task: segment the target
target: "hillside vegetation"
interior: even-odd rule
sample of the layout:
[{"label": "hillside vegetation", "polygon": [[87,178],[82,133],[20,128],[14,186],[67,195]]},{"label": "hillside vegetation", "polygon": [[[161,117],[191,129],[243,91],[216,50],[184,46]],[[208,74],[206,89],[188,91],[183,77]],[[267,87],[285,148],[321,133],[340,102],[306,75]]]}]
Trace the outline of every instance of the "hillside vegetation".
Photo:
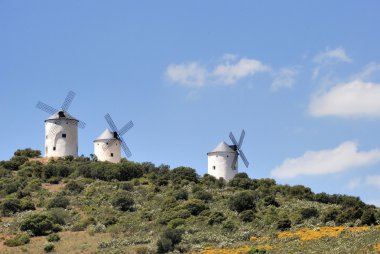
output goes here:
[{"label": "hillside vegetation", "polygon": [[185,167],[171,168],[166,165],[157,166],[149,162],[139,163],[124,160],[117,164],[93,161],[85,157],[74,158],[70,157],[47,161],[34,158],[40,156],[40,151],[26,149],[16,151],[11,160],[0,162],[0,253],[42,253],[46,252],[61,253],[176,253],[368,253],[380,250],[380,212],[378,208],[364,203],[359,198],[345,195],[331,195],[324,193],[313,193],[310,188],[299,186],[278,185],[273,179],[251,179],[244,173],[240,173],[228,183],[208,175],[198,176],[193,168]]}]

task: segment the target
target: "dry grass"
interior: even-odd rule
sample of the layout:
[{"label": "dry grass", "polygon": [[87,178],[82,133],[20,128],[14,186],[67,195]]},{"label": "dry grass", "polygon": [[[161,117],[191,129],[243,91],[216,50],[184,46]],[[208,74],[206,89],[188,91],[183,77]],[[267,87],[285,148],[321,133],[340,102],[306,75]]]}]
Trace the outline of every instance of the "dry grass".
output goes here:
[{"label": "dry grass", "polygon": [[[103,241],[111,240],[111,235],[107,233],[101,233],[90,236],[87,232],[83,231],[79,232],[73,232],[67,231],[59,233],[61,239],[58,243],[54,243],[55,247],[54,253],[59,254],[83,254],[92,253],[96,251],[99,243]],[[0,249],[0,253],[5,254],[26,254],[24,253],[33,254],[38,254],[43,253],[44,244],[47,242],[46,237],[32,237],[30,243],[26,245],[17,247],[9,247],[5,246],[1,242]]]},{"label": "dry grass", "polygon": [[54,193],[59,192],[63,190],[66,184],[62,183],[56,184],[44,183],[43,185],[42,183],[42,188],[43,188],[50,192],[50,193]]}]

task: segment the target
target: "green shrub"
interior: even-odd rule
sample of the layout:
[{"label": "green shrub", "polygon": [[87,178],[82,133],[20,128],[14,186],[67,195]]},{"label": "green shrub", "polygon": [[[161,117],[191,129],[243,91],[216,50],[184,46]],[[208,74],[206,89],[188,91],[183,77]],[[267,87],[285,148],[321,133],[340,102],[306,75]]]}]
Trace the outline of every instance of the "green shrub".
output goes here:
[{"label": "green shrub", "polygon": [[288,219],[281,219],[283,220],[279,220],[277,223],[277,229],[283,231],[291,228],[291,221]]},{"label": "green shrub", "polygon": [[182,240],[182,231],[181,231],[177,229],[166,229],[162,234],[158,241],[157,242],[157,253],[166,253],[170,251],[173,251],[176,245],[180,243]]},{"label": "green shrub", "polygon": [[186,222],[186,220],[181,218],[176,218],[172,220],[168,223],[168,227],[171,228],[176,228],[180,226],[185,224]]},{"label": "green shrub", "polygon": [[274,196],[271,195],[264,198],[264,205],[267,206],[271,205],[277,207],[281,206],[280,205],[276,200]]},{"label": "green shrub", "polygon": [[250,249],[246,254],[253,254],[255,253],[264,254],[268,252],[264,249],[254,248]]},{"label": "green shrub", "polygon": [[239,215],[240,220],[244,222],[251,222],[255,219],[255,215],[253,211],[251,210],[246,210],[242,212]]},{"label": "green shrub", "polygon": [[300,212],[301,215],[303,219],[308,219],[313,217],[317,217],[319,216],[319,212],[318,211],[315,207],[310,207],[312,208],[303,208]]},{"label": "green shrub", "polygon": [[187,201],[182,205],[183,208],[188,210],[191,214],[192,215],[196,216],[200,214],[200,213],[208,208],[204,203],[203,201],[196,199],[192,199]]},{"label": "green shrub", "polygon": [[47,207],[50,208],[67,208],[70,203],[69,199],[64,196],[59,195],[50,200]]},{"label": "green shrub", "polygon": [[45,244],[44,249],[45,252],[47,253],[52,252],[55,248],[54,244],[50,243],[46,243],[48,244]]},{"label": "green shrub", "polygon": [[134,202],[133,198],[129,197],[129,192],[122,190],[118,190],[113,196],[111,200],[111,204],[116,208],[122,211],[133,211],[135,202]]},{"label": "green shrub", "polygon": [[63,208],[57,207],[59,208],[52,208],[47,211],[47,214],[54,224],[65,225],[72,219],[72,217],[69,211],[67,211]]},{"label": "green shrub", "polygon": [[23,220],[20,225],[20,229],[23,231],[27,231],[30,230],[35,236],[39,236],[46,235],[58,229],[54,224],[51,219],[47,214],[41,213],[36,213],[38,214],[33,214]]},{"label": "green shrub", "polygon": [[246,210],[255,210],[256,206],[256,202],[257,202],[259,198],[257,194],[253,191],[241,191],[229,199],[229,205],[230,209],[239,212],[239,213]]},{"label": "green shrub", "polygon": [[188,193],[187,191],[183,189],[180,189],[173,192],[174,199],[175,198],[177,200],[187,200],[188,198]]},{"label": "green shrub", "polygon": [[177,167],[170,172],[171,178],[173,182],[178,183],[182,182],[182,180],[186,180],[190,182],[194,182],[197,183],[198,181],[198,175],[197,175],[195,170],[189,167]]},{"label": "green shrub", "polygon": [[361,223],[364,225],[376,225],[376,220],[374,211],[369,209],[365,209],[367,210],[364,210],[362,215],[361,218]]},{"label": "green shrub", "polygon": [[237,230],[238,228],[236,224],[231,220],[229,220],[225,221],[222,225],[222,229],[228,232],[233,232]]},{"label": "green shrub", "polygon": [[7,198],[2,201],[0,205],[0,208],[2,215],[7,216],[9,216],[17,212],[21,211],[21,205],[19,200],[14,198]]},{"label": "green shrub", "polygon": [[27,149],[19,149],[15,151],[17,152],[14,152],[14,156],[24,156],[30,158],[40,157],[41,153],[42,152],[38,150],[34,150],[30,148],[25,148]]},{"label": "green shrub", "polygon": [[212,200],[213,198],[212,194],[206,191],[202,190],[198,191],[197,190],[194,194],[194,198],[205,201],[206,202],[208,202]]},{"label": "green shrub", "polygon": [[133,184],[129,182],[123,182],[119,184],[119,188],[123,190],[129,191],[133,191]]},{"label": "green shrub", "polygon": [[14,238],[6,240],[3,244],[9,247],[12,247],[24,245],[29,243],[30,241],[30,237],[26,234],[18,234],[20,235],[16,235]]},{"label": "green shrub", "polygon": [[60,236],[56,233],[54,233],[47,236],[48,243],[49,242],[58,242],[60,240]]},{"label": "green shrub", "polygon": [[225,215],[221,212],[213,212],[210,216],[210,217],[208,221],[209,226],[210,225],[219,224],[226,220],[227,219]]},{"label": "green shrub", "polygon": [[335,208],[331,208],[329,209],[324,213],[322,217],[322,221],[325,223],[329,221],[333,221],[335,222],[337,218],[338,214],[339,216],[339,211]]},{"label": "green shrub", "polygon": [[84,188],[83,185],[78,183],[77,181],[72,180],[70,181],[66,184],[65,189],[66,189],[71,192],[77,194],[81,193]]},{"label": "green shrub", "polygon": [[29,198],[25,198],[21,199],[20,203],[20,207],[22,211],[33,210],[35,210],[36,209],[33,201]]}]

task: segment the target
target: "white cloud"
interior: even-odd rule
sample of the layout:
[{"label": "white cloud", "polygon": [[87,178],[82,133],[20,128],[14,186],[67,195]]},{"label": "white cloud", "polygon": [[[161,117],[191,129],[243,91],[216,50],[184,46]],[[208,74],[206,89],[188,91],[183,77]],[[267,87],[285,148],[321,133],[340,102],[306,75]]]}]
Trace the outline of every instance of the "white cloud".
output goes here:
[{"label": "white cloud", "polygon": [[272,90],[276,91],[282,88],[289,88],[293,87],[294,83],[295,83],[295,79],[298,74],[298,68],[296,67],[283,67],[285,68],[281,68],[275,75],[275,77],[272,83]]},{"label": "white cloud", "polygon": [[199,87],[204,85],[207,77],[207,70],[199,65],[198,63],[193,62],[191,63],[185,64],[169,65],[167,68],[166,72],[166,76],[172,81],[185,86],[192,86]]},{"label": "white cloud", "polygon": [[352,62],[352,59],[347,55],[345,51],[342,47],[338,47],[338,48],[331,50],[328,49],[318,54],[314,57],[313,62],[320,64],[324,64],[334,62],[348,62],[346,63]]},{"label": "white cloud", "polygon": [[256,73],[269,71],[271,69],[259,61],[254,59],[242,58],[236,64],[231,64],[227,62],[220,64],[214,68],[212,74],[217,80],[217,81],[221,82],[225,84],[235,84],[238,80],[246,77],[255,75]]},{"label": "white cloud", "polygon": [[380,64],[378,64],[374,62],[372,62],[365,66],[364,67],[358,74],[354,75],[354,78],[352,79],[367,80],[371,78],[372,78],[375,73],[380,72]]},{"label": "white cloud", "polygon": [[309,111],[311,115],[316,117],[327,116],[352,117],[364,117],[362,116],[371,117],[380,116],[380,84],[377,84],[366,82],[359,80],[355,80],[350,82],[336,85],[326,92],[321,94],[316,95],[313,97],[309,106]]},{"label": "white cloud", "polygon": [[288,158],[279,166],[272,170],[271,175],[277,178],[293,178],[302,175],[319,175],[330,174],[344,171],[356,167],[365,166],[380,162],[380,150],[376,149],[364,152],[359,152],[358,149],[357,144],[351,141],[343,143],[336,148],[317,151],[307,151],[301,157],[295,158]]},{"label": "white cloud", "polygon": [[368,175],[370,176],[355,178],[349,181],[348,186],[348,188],[352,189],[363,186],[372,187],[374,187],[380,189],[380,175]]},{"label": "white cloud", "polygon": [[213,66],[210,70],[196,62],[180,64],[173,64],[168,66],[165,73],[167,78],[171,81],[180,85],[192,87],[201,87],[207,85],[231,85],[235,84],[240,80],[247,77],[253,76],[258,73],[270,71],[270,68],[258,60],[254,59],[244,58],[238,59],[237,55],[229,54],[225,54],[222,58],[221,62],[214,67]]}]

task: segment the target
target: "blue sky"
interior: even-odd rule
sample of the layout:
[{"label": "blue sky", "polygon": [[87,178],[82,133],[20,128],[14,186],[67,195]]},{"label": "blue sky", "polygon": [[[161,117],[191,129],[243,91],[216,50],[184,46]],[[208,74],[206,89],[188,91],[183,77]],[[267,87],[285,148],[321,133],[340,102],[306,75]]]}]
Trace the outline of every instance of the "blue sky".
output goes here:
[{"label": "blue sky", "polygon": [[232,130],[237,137],[243,127],[246,133],[243,149],[251,165],[247,170],[240,162],[240,169],[255,178],[273,177],[281,184],[304,184],[317,192],[342,193],[359,196],[365,201],[380,205],[379,191],[380,187],[380,62],[379,1],[108,1],[0,1],[0,104],[2,117],[0,137],[2,141],[0,160],[10,159],[15,149],[29,147],[43,150],[44,134],[43,120],[49,116],[34,106],[39,100],[58,108],[69,90],[75,91],[77,95],[70,109],[71,114],[87,123],[86,129],[79,131],[79,153],[87,156],[94,151],[92,142],[106,127],[104,116],[108,111],[119,126],[133,119],[135,127],[125,135],[125,139],[133,154],[132,160],[168,164],[174,167],[181,165],[194,167],[200,175],[207,171],[207,153],[223,140],[229,142],[228,133]]}]

